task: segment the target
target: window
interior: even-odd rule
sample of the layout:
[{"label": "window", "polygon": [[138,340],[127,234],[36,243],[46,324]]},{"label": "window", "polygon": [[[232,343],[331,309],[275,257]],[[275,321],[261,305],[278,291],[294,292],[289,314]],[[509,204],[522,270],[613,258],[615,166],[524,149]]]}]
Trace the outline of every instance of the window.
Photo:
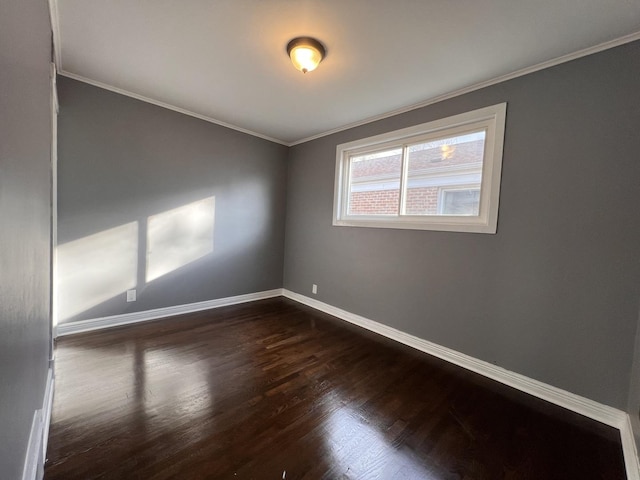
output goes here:
[{"label": "window", "polygon": [[440,194],[438,204],[438,215],[470,215],[477,216],[479,213],[480,189],[478,185],[476,188],[463,187],[455,189],[440,189]]},{"label": "window", "polygon": [[344,144],[337,146],[336,178],[334,204],[334,225],[343,226],[416,229],[488,233],[496,233],[506,105],[504,103],[436,121]]}]

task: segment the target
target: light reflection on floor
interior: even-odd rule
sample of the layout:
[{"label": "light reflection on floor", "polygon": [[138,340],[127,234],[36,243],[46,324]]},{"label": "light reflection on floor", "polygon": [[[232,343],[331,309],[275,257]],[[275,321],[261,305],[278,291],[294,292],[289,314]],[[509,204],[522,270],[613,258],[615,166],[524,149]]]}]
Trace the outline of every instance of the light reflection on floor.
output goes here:
[{"label": "light reflection on floor", "polygon": [[[145,370],[149,372],[146,377],[143,401],[145,410],[154,410],[165,415],[180,416],[199,415],[212,408],[212,398],[210,392],[210,378],[208,366],[204,363],[188,357],[177,357],[169,355],[164,351],[160,350],[148,350],[144,352],[143,363]],[[167,405],[172,405],[173,410],[167,412]],[[194,389],[194,385],[199,385],[200,389]],[[158,375],[158,379],[154,379],[154,373]],[[170,387],[166,388],[168,378]]]},{"label": "light reflection on floor", "polygon": [[[136,362],[136,354],[129,344],[120,344],[108,347],[86,349],[80,348],[69,349],[69,354],[60,367],[61,373],[56,372],[56,398],[53,415],[54,419],[59,422],[81,417],[88,419],[88,427],[92,428],[109,418],[110,411],[114,410],[131,409],[134,399],[135,386],[142,372],[131,369]],[[77,391],[83,387],[71,368],[65,371],[66,366],[78,363],[94,372],[96,378],[100,378],[105,372],[112,373],[117,380],[117,385],[97,381],[92,383],[84,394],[78,396]],[[77,392],[72,398],[67,399],[75,404],[73,411],[64,408],[67,401],[65,395],[69,392]],[[122,395],[120,390],[122,386],[131,393]]]},{"label": "light reflection on floor", "polygon": [[[68,349],[66,360],[71,364],[79,361],[93,370],[99,379],[103,370],[117,377],[118,385],[95,382],[86,394],[72,398],[74,406],[72,411],[64,408],[66,401],[63,395],[78,388],[72,368],[59,378],[57,388],[59,392],[53,415],[54,421],[62,423],[82,416],[85,431],[108,428],[114,418],[120,419],[125,412],[136,422],[128,427],[155,435],[171,433],[175,425],[175,418],[182,418],[186,423],[192,418],[200,418],[213,408],[213,385],[208,367],[196,357],[185,356],[177,357],[169,355],[161,349],[150,348],[135,342],[87,350],[82,348]],[[202,439],[208,434],[208,427],[204,422],[201,426]],[[198,431],[192,427],[190,441],[198,441],[192,436]],[[62,370],[69,365],[61,365]],[[98,355],[96,350],[103,350]]]},{"label": "light reflection on floor", "polygon": [[373,478],[383,480],[416,479],[429,480],[439,480],[439,476],[432,472],[409,452],[398,450],[382,432],[351,408],[346,405],[335,409],[330,415],[326,423],[326,440],[327,450],[331,453],[333,465],[340,465],[340,478]]}]

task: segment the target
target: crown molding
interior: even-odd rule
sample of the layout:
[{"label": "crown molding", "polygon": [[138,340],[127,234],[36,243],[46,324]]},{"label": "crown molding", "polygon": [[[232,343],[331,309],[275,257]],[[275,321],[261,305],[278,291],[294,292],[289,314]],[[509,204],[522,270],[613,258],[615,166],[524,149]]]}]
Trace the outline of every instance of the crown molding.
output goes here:
[{"label": "crown molding", "polygon": [[66,71],[62,67],[62,63],[60,43],[61,42],[56,0],[49,0],[53,34],[55,63],[60,75],[167,109],[269,141],[289,147],[301,144],[353,128],[398,115],[497,84],[555,66],[626,44],[640,39],[640,31],[627,35],[528,67],[456,90],[374,116],[370,117],[291,142],[288,142],[253,131],[201,114],[116,87],[108,84]]},{"label": "crown molding", "polygon": [[475,84],[413,104],[355,122],[289,143],[289,147],[304,143],[336,133],[394,116],[430,105],[468,93],[532,73],[590,55],[635,41],[640,39],[640,31],[562,56],[528,67]]},{"label": "crown molding", "polygon": [[88,84],[144,102],[199,119],[211,123],[243,133],[285,146],[290,146],[287,142],[225,122],[176,106],[116,87],[72,73],[60,69],[58,72],[59,75]]}]

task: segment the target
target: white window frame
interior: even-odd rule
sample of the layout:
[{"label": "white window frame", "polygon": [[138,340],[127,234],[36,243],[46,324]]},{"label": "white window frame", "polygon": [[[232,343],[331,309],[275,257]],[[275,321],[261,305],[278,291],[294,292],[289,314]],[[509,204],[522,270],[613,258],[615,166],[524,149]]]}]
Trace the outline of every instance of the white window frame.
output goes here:
[{"label": "white window frame", "polygon": [[[341,226],[428,230],[496,234],[497,225],[506,113],[506,102],[415,126],[338,145],[336,155],[333,226]],[[460,135],[482,129],[486,132],[482,173],[479,216],[411,215],[352,215],[348,213],[350,158],[356,156],[385,149],[434,140],[445,137]],[[406,163],[402,177],[406,180]],[[401,180],[401,198],[403,186]]]}]

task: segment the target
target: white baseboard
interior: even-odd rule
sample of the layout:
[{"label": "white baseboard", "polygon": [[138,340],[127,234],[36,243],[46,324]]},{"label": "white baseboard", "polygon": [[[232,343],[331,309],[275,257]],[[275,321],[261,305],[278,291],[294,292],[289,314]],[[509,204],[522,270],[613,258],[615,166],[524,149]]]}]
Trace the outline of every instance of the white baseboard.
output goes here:
[{"label": "white baseboard", "polygon": [[34,412],[27,448],[24,467],[23,471],[22,480],[38,480],[43,477],[38,473],[41,469],[40,465],[42,461],[41,457],[42,453],[41,447],[43,438],[42,433],[43,429],[42,414],[42,410],[39,409]]},{"label": "white baseboard", "polygon": [[640,463],[638,457],[637,445],[635,439],[630,417],[627,413],[626,417],[619,427],[627,475],[628,480],[640,480]]},{"label": "white baseboard", "polygon": [[44,464],[46,456],[46,450],[51,413],[54,383],[53,370],[49,369],[47,377],[47,381],[43,399],[42,408],[35,410],[33,418],[28,442],[23,471],[22,480],[41,480],[44,475]]},{"label": "white baseboard", "polygon": [[159,319],[161,318],[195,312],[248,302],[280,296],[282,295],[282,289],[274,289],[267,291],[259,292],[223,298],[188,304],[130,313],[60,324],[56,328],[56,335],[61,336],[118,326]]},{"label": "white baseboard", "polygon": [[401,343],[517,389],[620,430],[628,480],[640,480],[640,468],[634,439],[628,414],[620,410],[505,369],[484,361],[428,341],[347,311],[291,291],[283,288],[283,296],[321,311]]},{"label": "white baseboard", "polygon": [[[266,291],[189,304],[62,324],[57,326],[57,335],[61,336],[158,319],[166,317],[281,296],[291,299],[396,341],[537,397],[618,429],[620,433],[628,480],[640,480],[640,464],[629,415],[625,412],[514,372],[412,335],[350,312],[285,289],[275,289]],[[44,418],[40,412],[40,429],[44,428]],[[47,432],[50,413],[50,405],[46,419]],[[36,477],[23,476],[23,480],[32,480]],[[53,377],[51,376],[51,391],[53,391]],[[46,442],[42,451],[46,454]],[[25,475],[27,472],[27,464],[25,464]]]},{"label": "white baseboard", "polygon": [[43,425],[43,429],[42,454],[43,462],[46,462],[46,456],[48,444],[49,431],[52,412],[55,383],[54,368],[49,368],[47,379],[47,383],[44,398],[42,411],[43,411],[42,419]]}]

